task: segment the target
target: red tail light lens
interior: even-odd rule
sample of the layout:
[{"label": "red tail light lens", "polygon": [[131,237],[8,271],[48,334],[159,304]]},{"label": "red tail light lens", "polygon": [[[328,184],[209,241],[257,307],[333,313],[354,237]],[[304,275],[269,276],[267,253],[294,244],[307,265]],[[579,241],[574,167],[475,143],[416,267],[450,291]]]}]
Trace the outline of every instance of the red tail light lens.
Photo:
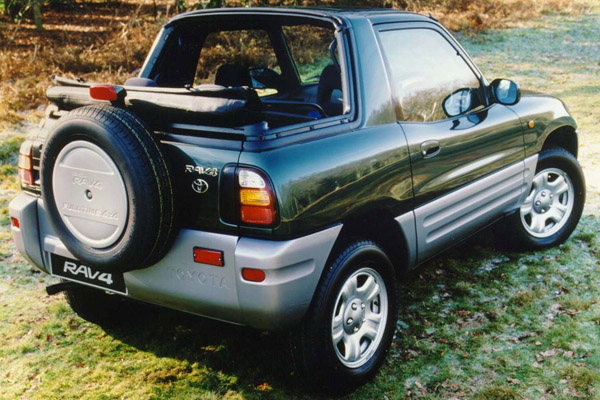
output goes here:
[{"label": "red tail light lens", "polygon": [[17,218],[13,217],[11,217],[11,223],[12,227],[19,229],[20,229],[20,222]]},{"label": "red tail light lens", "polygon": [[19,151],[18,160],[18,171],[20,182],[22,186],[32,186],[34,183],[32,160],[31,152],[32,154],[32,144],[29,140],[25,140],[22,144]]},{"label": "red tail light lens", "polygon": [[273,224],[275,215],[274,210],[265,207],[241,206],[241,217],[242,221],[249,224],[268,225]]},{"label": "red tail light lens", "polygon": [[277,213],[274,194],[269,181],[263,173],[257,170],[250,168],[241,168],[237,171],[239,192],[240,218],[242,223],[251,225],[268,226],[273,226],[277,220]]}]

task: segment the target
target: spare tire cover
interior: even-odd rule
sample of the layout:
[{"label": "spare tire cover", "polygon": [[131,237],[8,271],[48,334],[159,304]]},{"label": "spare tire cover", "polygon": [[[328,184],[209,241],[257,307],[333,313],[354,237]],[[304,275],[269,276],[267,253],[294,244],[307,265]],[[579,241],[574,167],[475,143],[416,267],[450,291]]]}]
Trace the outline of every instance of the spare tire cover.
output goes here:
[{"label": "spare tire cover", "polygon": [[152,265],[164,256],[174,237],[173,216],[173,193],[167,166],[158,146],[145,124],[131,112],[108,106],[91,106],[75,109],[61,119],[50,134],[42,155],[41,166],[42,197],[50,222],[56,233],[67,248],[76,258],[92,267],[105,272],[123,272]]}]

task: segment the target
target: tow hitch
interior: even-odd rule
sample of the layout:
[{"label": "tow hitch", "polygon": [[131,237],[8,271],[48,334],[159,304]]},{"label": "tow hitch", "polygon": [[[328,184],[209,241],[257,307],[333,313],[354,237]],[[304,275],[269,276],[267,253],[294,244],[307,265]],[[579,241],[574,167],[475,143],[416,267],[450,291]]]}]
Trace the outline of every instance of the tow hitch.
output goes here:
[{"label": "tow hitch", "polygon": [[57,294],[63,291],[71,289],[80,287],[80,285],[76,283],[67,281],[63,282],[62,282],[47,286],[46,291],[49,296]]}]

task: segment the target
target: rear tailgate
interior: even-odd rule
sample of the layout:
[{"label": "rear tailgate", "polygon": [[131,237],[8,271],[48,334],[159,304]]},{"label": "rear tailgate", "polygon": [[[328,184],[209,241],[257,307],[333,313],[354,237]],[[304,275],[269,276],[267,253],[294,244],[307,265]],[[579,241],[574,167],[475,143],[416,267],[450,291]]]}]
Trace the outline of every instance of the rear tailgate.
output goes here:
[{"label": "rear tailgate", "polygon": [[242,141],[187,137],[178,135],[165,135],[162,141],[162,147],[170,168],[175,194],[176,212],[182,228],[227,233],[237,233],[237,226],[222,222],[219,207],[221,188],[224,184],[223,171],[227,166],[233,171],[238,161],[242,147]]}]

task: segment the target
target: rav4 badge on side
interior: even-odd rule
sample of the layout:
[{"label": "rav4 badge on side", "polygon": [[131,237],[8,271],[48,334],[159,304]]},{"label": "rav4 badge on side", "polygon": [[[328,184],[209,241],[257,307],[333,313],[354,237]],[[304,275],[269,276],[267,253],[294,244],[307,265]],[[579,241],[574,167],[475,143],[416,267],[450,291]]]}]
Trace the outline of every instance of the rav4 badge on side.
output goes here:
[{"label": "rav4 badge on side", "polygon": [[197,173],[200,175],[206,175],[210,176],[215,177],[218,175],[218,170],[217,168],[213,168],[194,165],[186,165],[185,168],[185,173]]}]

